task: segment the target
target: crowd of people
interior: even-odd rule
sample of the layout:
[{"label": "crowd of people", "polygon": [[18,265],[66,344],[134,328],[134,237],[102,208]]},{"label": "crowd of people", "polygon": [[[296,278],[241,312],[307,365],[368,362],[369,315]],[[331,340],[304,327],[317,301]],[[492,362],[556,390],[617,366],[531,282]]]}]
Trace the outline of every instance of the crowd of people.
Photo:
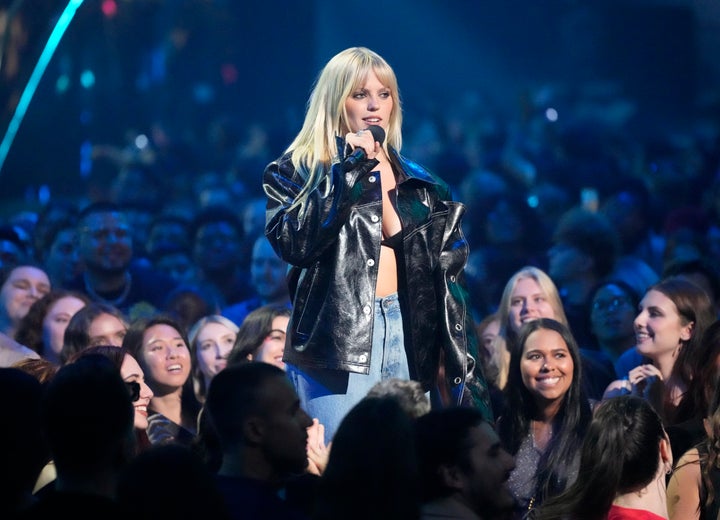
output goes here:
[{"label": "crowd of people", "polygon": [[[715,518],[720,507],[720,266],[720,139],[633,141],[620,125],[580,120],[561,127],[535,111],[502,130],[488,123],[489,113],[470,103],[462,121],[427,122],[403,144],[399,89],[392,67],[368,48],[350,48],[332,58],[317,77],[301,131],[274,153],[255,135],[256,149],[225,150],[228,172],[189,172],[179,167],[171,146],[95,159],[117,169],[107,189],[97,184],[73,201],[51,201],[7,216],[0,229],[0,402],[9,422],[0,434],[0,511],[3,517],[35,518],[53,513],[149,518],[171,513],[173,517],[327,519]],[[173,484],[171,505],[157,495]]]}]

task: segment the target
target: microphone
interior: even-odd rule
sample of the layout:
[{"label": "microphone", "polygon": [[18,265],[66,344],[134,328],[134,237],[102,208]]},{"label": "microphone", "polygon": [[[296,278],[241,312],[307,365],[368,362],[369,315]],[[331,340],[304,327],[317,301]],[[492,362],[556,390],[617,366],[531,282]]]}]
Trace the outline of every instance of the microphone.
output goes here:
[{"label": "microphone", "polygon": [[[367,155],[364,149],[360,147],[358,147],[348,156],[344,160],[342,165],[344,172],[348,172],[357,166],[362,161],[366,159]],[[383,128],[377,125],[369,125],[367,129],[372,133],[374,140],[382,145],[385,139],[385,132]]]}]

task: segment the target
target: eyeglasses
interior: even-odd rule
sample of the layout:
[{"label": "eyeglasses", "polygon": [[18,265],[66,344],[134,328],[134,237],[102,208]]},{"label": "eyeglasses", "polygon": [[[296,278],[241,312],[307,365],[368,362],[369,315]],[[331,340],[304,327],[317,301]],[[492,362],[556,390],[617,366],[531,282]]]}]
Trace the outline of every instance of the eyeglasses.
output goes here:
[{"label": "eyeglasses", "polygon": [[140,397],[140,383],[132,381],[134,382],[125,382],[126,386],[127,387],[131,397],[131,401],[133,402],[137,401]]},{"label": "eyeglasses", "polygon": [[616,310],[624,305],[628,305],[630,303],[626,298],[622,297],[615,297],[610,300],[598,300],[593,302],[592,307],[592,311],[611,311]]}]

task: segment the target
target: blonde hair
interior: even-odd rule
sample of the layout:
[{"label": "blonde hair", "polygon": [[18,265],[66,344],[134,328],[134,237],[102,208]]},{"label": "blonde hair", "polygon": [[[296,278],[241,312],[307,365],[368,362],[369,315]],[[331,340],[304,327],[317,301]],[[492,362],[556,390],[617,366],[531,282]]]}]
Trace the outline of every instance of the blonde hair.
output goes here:
[{"label": "blonde hair", "polygon": [[294,168],[299,172],[305,172],[307,176],[303,187],[289,209],[300,206],[302,212],[304,204],[310,192],[317,187],[325,180],[325,189],[329,190],[331,186],[330,172],[327,166],[340,159],[336,141],[337,136],[344,136],[350,131],[345,104],[346,99],[365,82],[370,72],[374,72],[381,83],[389,89],[394,102],[386,131],[386,139],[383,145],[386,153],[389,145],[399,152],[402,144],[401,128],[402,124],[402,114],[400,96],[396,76],[389,64],[378,54],[364,47],[351,47],[337,54],[325,65],[316,80],[308,101],[304,123],[299,133],[285,151],[291,153],[291,158]]},{"label": "blonde hair", "polygon": [[219,324],[224,326],[237,335],[239,328],[236,323],[222,315],[216,314],[201,317],[190,329],[188,333],[188,339],[192,362],[192,374],[193,389],[199,401],[204,402],[208,390],[205,386],[205,381],[198,362],[196,358],[197,356],[197,337],[206,325],[213,323]]},{"label": "blonde hair", "polygon": [[510,351],[517,339],[518,331],[514,330],[510,321],[510,311],[512,295],[519,281],[530,278],[536,282],[552,307],[554,314],[553,319],[568,327],[569,325],[557,287],[548,274],[539,268],[532,266],[525,266],[512,275],[504,287],[497,313],[500,320],[500,330],[493,344],[493,353],[490,362],[497,372],[497,378],[495,382],[499,389],[503,389],[507,382],[509,367]]}]

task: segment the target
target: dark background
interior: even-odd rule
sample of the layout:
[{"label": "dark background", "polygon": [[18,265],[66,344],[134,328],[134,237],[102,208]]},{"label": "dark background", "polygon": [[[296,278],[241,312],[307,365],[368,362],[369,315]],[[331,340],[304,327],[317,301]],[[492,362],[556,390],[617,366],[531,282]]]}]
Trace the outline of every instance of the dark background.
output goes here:
[{"label": "dark background", "polygon": [[[717,1],[448,0],[443,2],[428,0],[356,3],[329,1],[115,0],[115,14],[104,13],[108,0],[85,0],[78,10],[47,69],[0,172],[0,199],[6,205],[35,198],[40,186],[46,185],[52,194],[73,195],[82,182],[82,143],[123,145],[133,134],[148,132],[155,122],[200,143],[205,139],[211,122],[222,115],[242,126],[258,123],[274,131],[278,154],[291,133],[298,130],[307,98],[317,72],[332,55],[349,46],[366,45],[385,57],[398,74],[406,117],[406,134],[421,117],[446,114],[468,92],[478,93],[483,101],[510,119],[521,110],[528,94],[546,85],[565,95],[552,98],[562,118],[562,104],[578,92],[595,89],[597,96],[609,94],[632,99],[637,108],[629,124],[639,137],[664,128],[680,127],[706,107],[717,86],[716,59],[720,8]],[[0,135],[4,135],[18,98],[66,2],[53,0],[1,1],[4,12],[14,3],[20,6],[14,19],[23,35],[3,39]],[[81,73],[91,69],[96,81],[90,89],[80,86]],[[58,80],[65,76],[69,88],[59,93]]]}]

